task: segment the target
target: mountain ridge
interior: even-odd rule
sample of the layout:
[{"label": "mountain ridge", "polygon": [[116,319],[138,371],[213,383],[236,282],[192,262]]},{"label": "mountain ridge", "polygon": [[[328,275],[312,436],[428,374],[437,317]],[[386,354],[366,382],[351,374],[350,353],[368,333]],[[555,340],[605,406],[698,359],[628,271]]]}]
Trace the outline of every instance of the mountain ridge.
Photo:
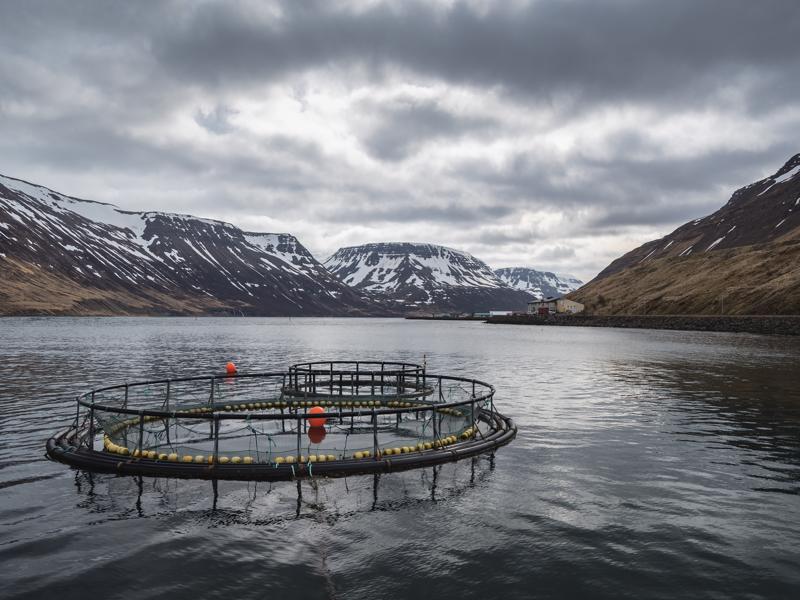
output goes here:
[{"label": "mountain ridge", "polygon": [[340,248],[324,262],[325,266],[343,282],[364,292],[377,301],[387,303],[407,312],[422,311],[484,312],[492,309],[525,310],[529,294],[512,289],[499,279],[488,265],[467,252],[435,244],[411,242],[378,242]]},{"label": "mountain ridge", "polygon": [[800,314],[800,154],[796,154],[772,175],[737,189],[723,206],[712,214],[688,222],[661,238],[645,243],[612,262],[590,282],[569,296],[586,305],[588,311],[601,315],[626,314]]},{"label": "mountain ridge", "polygon": [[[385,314],[385,310],[338,281],[290,234],[246,232],[229,223],[182,214],[157,211],[128,211],[108,203],[72,197],[20,179],[0,175],[0,270],[5,280],[16,282],[0,292],[0,314],[51,312],[62,314],[162,314],[212,314],[225,313],[263,315],[350,315]],[[51,298],[52,309],[48,309],[47,289],[62,290],[62,297],[54,292]]]},{"label": "mountain ridge", "polygon": [[727,249],[777,240],[800,224],[800,153],[793,156],[772,175],[737,189],[724,206],[713,213],[688,222],[661,238],[646,243],[616,259],[598,274],[596,279],[600,279],[633,265],[657,258],[687,256],[693,253]]},{"label": "mountain ridge", "polygon": [[537,299],[564,295],[574,291],[583,285],[582,281],[571,275],[557,273],[549,271],[541,271],[531,267],[505,267],[494,270],[495,274],[510,287],[528,292],[533,297]]}]

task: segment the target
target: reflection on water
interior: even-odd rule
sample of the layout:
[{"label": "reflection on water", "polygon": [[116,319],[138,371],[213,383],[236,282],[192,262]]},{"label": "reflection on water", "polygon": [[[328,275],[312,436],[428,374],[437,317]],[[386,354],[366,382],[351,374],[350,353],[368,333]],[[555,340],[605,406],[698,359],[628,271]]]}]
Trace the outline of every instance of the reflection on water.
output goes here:
[{"label": "reflection on water", "polygon": [[77,498],[76,506],[97,515],[94,520],[134,518],[157,518],[184,512],[211,526],[228,525],[265,525],[303,518],[330,523],[354,517],[365,511],[401,511],[409,507],[450,501],[478,486],[483,486],[494,469],[494,455],[487,455],[452,464],[440,465],[393,476],[382,474],[336,479],[301,479],[291,484],[266,482],[197,481],[136,477],[119,477],[76,470],[72,471]]},{"label": "reflection on water", "polygon": [[[0,391],[0,597],[85,597],[88,589],[113,597],[198,597],[399,598],[457,594],[462,597],[563,598],[792,597],[800,585],[800,368],[800,339],[712,333],[524,327],[372,319],[163,319],[0,319],[0,344],[6,372]],[[43,458],[44,439],[74,416],[74,395],[94,386],[144,378],[209,373],[232,360],[248,371],[276,369],[293,362],[334,358],[420,361],[425,353],[431,371],[475,376],[497,385],[497,405],[516,419],[520,435],[496,456],[409,472],[333,480],[252,484],[117,477],[73,471]]]}]

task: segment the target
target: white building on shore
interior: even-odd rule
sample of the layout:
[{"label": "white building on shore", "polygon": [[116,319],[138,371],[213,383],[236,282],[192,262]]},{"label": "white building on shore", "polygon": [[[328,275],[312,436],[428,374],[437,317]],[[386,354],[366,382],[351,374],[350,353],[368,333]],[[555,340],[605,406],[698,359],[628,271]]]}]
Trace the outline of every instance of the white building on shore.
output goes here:
[{"label": "white building on shore", "polygon": [[549,297],[528,302],[528,314],[535,315],[564,314],[575,314],[583,312],[585,308],[583,304],[570,300],[562,296],[557,297]]}]

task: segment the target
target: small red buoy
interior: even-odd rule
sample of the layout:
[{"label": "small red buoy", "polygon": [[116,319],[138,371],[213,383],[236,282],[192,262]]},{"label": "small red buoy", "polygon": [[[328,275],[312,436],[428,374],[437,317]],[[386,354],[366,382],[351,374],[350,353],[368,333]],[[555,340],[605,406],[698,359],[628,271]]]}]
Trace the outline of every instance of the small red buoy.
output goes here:
[{"label": "small red buoy", "polygon": [[326,431],[324,427],[318,427],[312,426],[307,430],[308,437],[311,443],[316,444],[321,443],[324,439],[326,435]]},{"label": "small red buoy", "polygon": [[[318,427],[323,427],[326,423],[327,419],[325,418],[308,418],[309,425],[313,428]],[[313,406],[308,412],[311,414],[317,414],[321,415],[325,413],[325,410],[320,406]]]},{"label": "small red buoy", "polygon": [[233,375],[237,374],[237,368],[233,362],[228,362],[226,366],[226,373],[229,375]]}]

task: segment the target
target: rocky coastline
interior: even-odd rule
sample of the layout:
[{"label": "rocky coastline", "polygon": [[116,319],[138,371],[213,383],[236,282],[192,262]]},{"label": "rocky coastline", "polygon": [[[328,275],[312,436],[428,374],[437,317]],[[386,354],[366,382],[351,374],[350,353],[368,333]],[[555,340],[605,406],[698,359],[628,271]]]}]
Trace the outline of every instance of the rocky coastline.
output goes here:
[{"label": "rocky coastline", "polygon": [[783,335],[800,336],[800,315],[775,316],[741,315],[618,315],[609,316],[589,315],[570,315],[543,317],[531,315],[491,316],[486,323],[500,324],[555,326],[604,327],[697,331],[729,332],[774,335]]}]

